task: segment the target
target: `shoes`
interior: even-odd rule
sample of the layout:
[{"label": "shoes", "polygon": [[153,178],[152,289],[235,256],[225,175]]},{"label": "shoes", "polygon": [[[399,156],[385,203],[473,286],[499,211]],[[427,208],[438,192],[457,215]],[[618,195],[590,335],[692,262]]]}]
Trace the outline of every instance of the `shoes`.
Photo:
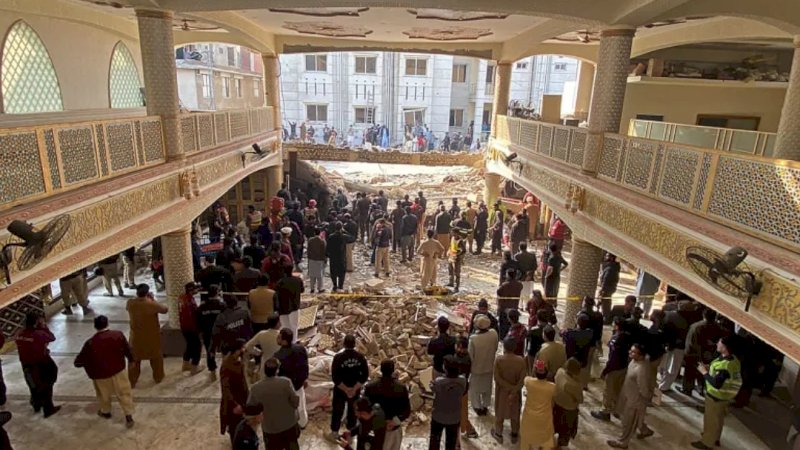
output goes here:
[{"label": "shoes", "polygon": [[721,444],[719,440],[717,440],[716,442],[715,440],[715,445],[716,447],[720,447],[721,445]]},{"label": "shoes", "polygon": [[518,441],[519,437],[518,433],[511,433],[511,442],[512,444],[516,444]]},{"label": "shoes", "polygon": [[479,436],[477,432],[478,431],[473,430],[462,434],[463,437],[471,439],[477,439]]},{"label": "shoes", "polygon": [[610,413],[603,411],[591,411],[590,413],[593,418],[600,420],[605,421],[607,422],[611,420],[611,416]]},{"label": "shoes", "polygon": [[71,308],[65,308],[62,312],[62,314],[67,315],[73,315],[73,310],[72,312]]},{"label": "shoes", "polygon": [[376,278],[380,278],[378,273],[374,273],[374,277]]},{"label": "shoes", "polygon": [[112,297],[114,296],[113,292],[107,292],[102,294],[107,297]]},{"label": "shoes", "polygon": [[84,316],[94,314],[94,310],[91,308],[87,306],[85,307],[82,306],[82,312]]},{"label": "shoes", "polygon": [[643,432],[641,432],[636,435],[637,439],[646,439],[646,438],[654,435],[654,431],[650,429],[647,430]]},{"label": "shoes", "polygon": [[186,372],[191,370],[192,368],[190,361],[183,361],[182,366],[181,372]]},{"label": "shoes", "polygon": [[403,259],[399,262],[402,264],[404,264],[408,261],[404,259]]},{"label": "shoes", "polygon": [[108,413],[104,413],[100,411],[98,411],[97,414],[100,417],[106,419],[110,419],[112,418],[112,414],[110,412]]},{"label": "shoes", "polygon": [[54,408],[48,412],[47,411],[44,415],[44,418],[48,418],[53,415],[59,412],[62,407],[62,406],[59,405],[59,406],[52,407]]},{"label": "shoes", "polygon": [[124,288],[129,289],[134,287],[135,286],[128,284],[130,283],[125,283],[124,286]]},{"label": "shoes", "polygon": [[312,288],[310,291],[311,294],[314,294],[315,292],[314,288],[313,290]]},{"label": "shoes", "polygon": [[626,449],[628,448],[627,444],[614,440],[609,440],[606,442],[610,447],[622,449]]},{"label": "shoes", "polygon": [[503,438],[502,434],[498,434],[493,428],[490,432],[491,436],[500,444],[503,444]]},{"label": "shoes", "polygon": [[691,446],[694,448],[702,450],[711,450],[711,447],[707,446],[701,441],[696,441],[691,443]]},{"label": "shoes", "polygon": [[124,292],[120,290],[119,295],[121,297],[125,297],[125,293]]},{"label": "shoes", "polygon": [[316,292],[321,293],[323,293],[327,291],[324,289],[320,289]]},{"label": "shoes", "polygon": [[216,380],[217,378],[217,374],[215,370],[213,370],[209,372],[211,380]]},{"label": "shoes", "polygon": [[450,282],[445,285],[448,287],[454,287],[454,283],[452,282]]},{"label": "shoes", "polygon": [[130,428],[129,429],[133,427],[135,423],[133,417],[130,415],[126,415],[126,425],[125,423],[126,428]]}]

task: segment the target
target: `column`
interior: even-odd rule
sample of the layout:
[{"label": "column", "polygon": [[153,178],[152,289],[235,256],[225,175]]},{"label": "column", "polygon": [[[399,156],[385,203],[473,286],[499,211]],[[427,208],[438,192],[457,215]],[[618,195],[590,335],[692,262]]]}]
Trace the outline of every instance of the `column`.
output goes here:
[{"label": "column", "polygon": [[581,61],[579,71],[576,97],[575,112],[575,116],[582,120],[588,118],[592,95],[592,91],[595,73],[595,66],[589,62]]},{"label": "column", "polygon": [[281,163],[280,165],[272,166],[266,169],[266,202],[268,207],[270,200],[277,195],[278,192],[283,181],[283,166]]},{"label": "column", "polygon": [[773,156],[777,158],[791,160],[800,161],[800,36],[795,36],[794,41],[794,52],[788,86],[785,97],[778,128],[776,142]]},{"label": "column", "polygon": [[265,97],[266,101],[266,105],[273,108],[274,129],[282,129],[280,89],[280,62],[278,56],[262,55],[262,60],[264,68]]},{"label": "column", "polygon": [[146,106],[148,115],[161,117],[162,131],[167,161],[180,160],[185,158],[182,142],[182,136],[180,131],[179,104],[173,33],[173,13],[168,11],[136,9],[136,13],[139,33],[145,91]]},{"label": "column", "polygon": [[194,280],[194,275],[191,245],[190,239],[192,228],[190,224],[175,231],[167,233],[161,236],[161,240],[164,263],[164,277],[166,284],[166,290],[169,309],[169,325],[174,328],[179,327],[179,307],[178,298],[184,291],[185,284]]},{"label": "column", "polygon": [[604,133],[618,133],[619,131],[629,68],[631,49],[635,29],[627,28],[602,30],[598,54],[598,62],[595,75],[588,122],[589,134],[583,159],[582,172],[595,175],[602,155]]},{"label": "column", "polygon": [[595,296],[597,287],[599,272],[602,262],[603,250],[583,240],[572,238],[572,250],[569,268],[570,272],[568,283],[567,298],[563,328],[573,328],[576,324],[576,316],[580,309],[583,296]]},{"label": "column", "polygon": [[495,71],[495,80],[493,100],[493,107],[491,129],[492,136],[496,133],[497,115],[506,115],[508,110],[512,64],[508,62],[498,62]]},{"label": "column", "polygon": [[500,189],[499,184],[503,181],[503,177],[497,174],[486,172],[485,175],[485,186],[483,195],[483,199],[486,204],[491,211],[491,206],[500,196]]}]

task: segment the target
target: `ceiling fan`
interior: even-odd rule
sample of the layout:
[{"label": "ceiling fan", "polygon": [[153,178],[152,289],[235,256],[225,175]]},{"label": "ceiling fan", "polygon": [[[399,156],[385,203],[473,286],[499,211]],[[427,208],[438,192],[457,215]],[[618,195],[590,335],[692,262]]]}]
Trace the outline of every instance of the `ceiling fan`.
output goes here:
[{"label": "ceiling fan", "polygon": [[554,40],[566,42],[578,42],[586,44],[590,43],[598,39],[594,36],[598,33],[588,30],[581,30],[574,32],[574,36],[570,33],[552,38]]},{"label": "ceiling fan", "polygon": [[21,242],[10,242],[4,245],[0,253],[0,260],[6,279],[6,284],[11,284],[10,271],[10,266],[13,261],[12,247],[22,247],[23,251],[17,259],[17,266],[20,271],[25,271],[35,266],[47,256],[66,234],[71,224],[71,217],[67,214],[63,214],[52,220],[39,231],[32,224],[18,220],[12,221],[7,228],[10,233],[21,240]]},{"label": "ceiling fan", "polygon": [[745,300],[744,311],[749,310],[753,295],[758,295],[762,287],[762,283],[744,261],[748,254],[746,250],[740,247],[733,247],[722,255],[711,249],[698,246],[693,246],[686,249],[686,257],[688,262],[697,275],[719,290],[731,296]]},{"label": "ceiling fan", "polygon": [[192,19],[185,19],[181,19],[182,23],[175,26],[184,31],[208,31],[217,30],[221,28],[217,26],[207,25],[199,25],[196,20]]}]

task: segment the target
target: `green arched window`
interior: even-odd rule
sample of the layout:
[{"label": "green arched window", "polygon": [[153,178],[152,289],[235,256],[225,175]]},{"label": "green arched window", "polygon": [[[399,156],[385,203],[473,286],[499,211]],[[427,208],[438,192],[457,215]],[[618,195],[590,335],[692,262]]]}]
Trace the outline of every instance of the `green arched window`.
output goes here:
[{"label": "green arched window", "polygon": [[109,75],[109,86],[110,104],[111,108],[134,108],[144,106],[140,80],[138,70],[132,55],[127,47],[124,43],[119,42],[114,48],[110,64]]},{"label": "green arched window", "polygon": [[2,83],[3,112],[11,114],[39,113],[63,110],[61,94],[56,73],[44,44],[33,29],[23,21],[18,21],[12,26],[7,35],[2,50],[2,64],[0,68],[0,75]]}]

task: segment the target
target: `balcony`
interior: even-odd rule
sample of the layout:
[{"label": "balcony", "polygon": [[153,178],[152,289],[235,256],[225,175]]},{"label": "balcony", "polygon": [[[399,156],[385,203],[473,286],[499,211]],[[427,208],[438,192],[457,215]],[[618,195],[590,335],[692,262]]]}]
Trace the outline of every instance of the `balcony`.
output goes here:
[{"label": "balcony", "polygon": [[691,125],[674,123],[631,119],[629,126],[628,135],[641,138],[734,152],[768,157],[772,157],[776,138],[775,133]]},{"label": "balcony", "polygon": [[[162,139],[162,123],[159,117],[146,116],[119,119],[82,121],[0,129],[0,155],[3,161],[0,179],[0,211],[47,197],[150,167],[165,163],[165,151]],[[255,109],[223,111],[210,113],[192,113],[181,115],[180,120],[184,151],[189,155],[267,131],[272,127],[272,108]]]}]

